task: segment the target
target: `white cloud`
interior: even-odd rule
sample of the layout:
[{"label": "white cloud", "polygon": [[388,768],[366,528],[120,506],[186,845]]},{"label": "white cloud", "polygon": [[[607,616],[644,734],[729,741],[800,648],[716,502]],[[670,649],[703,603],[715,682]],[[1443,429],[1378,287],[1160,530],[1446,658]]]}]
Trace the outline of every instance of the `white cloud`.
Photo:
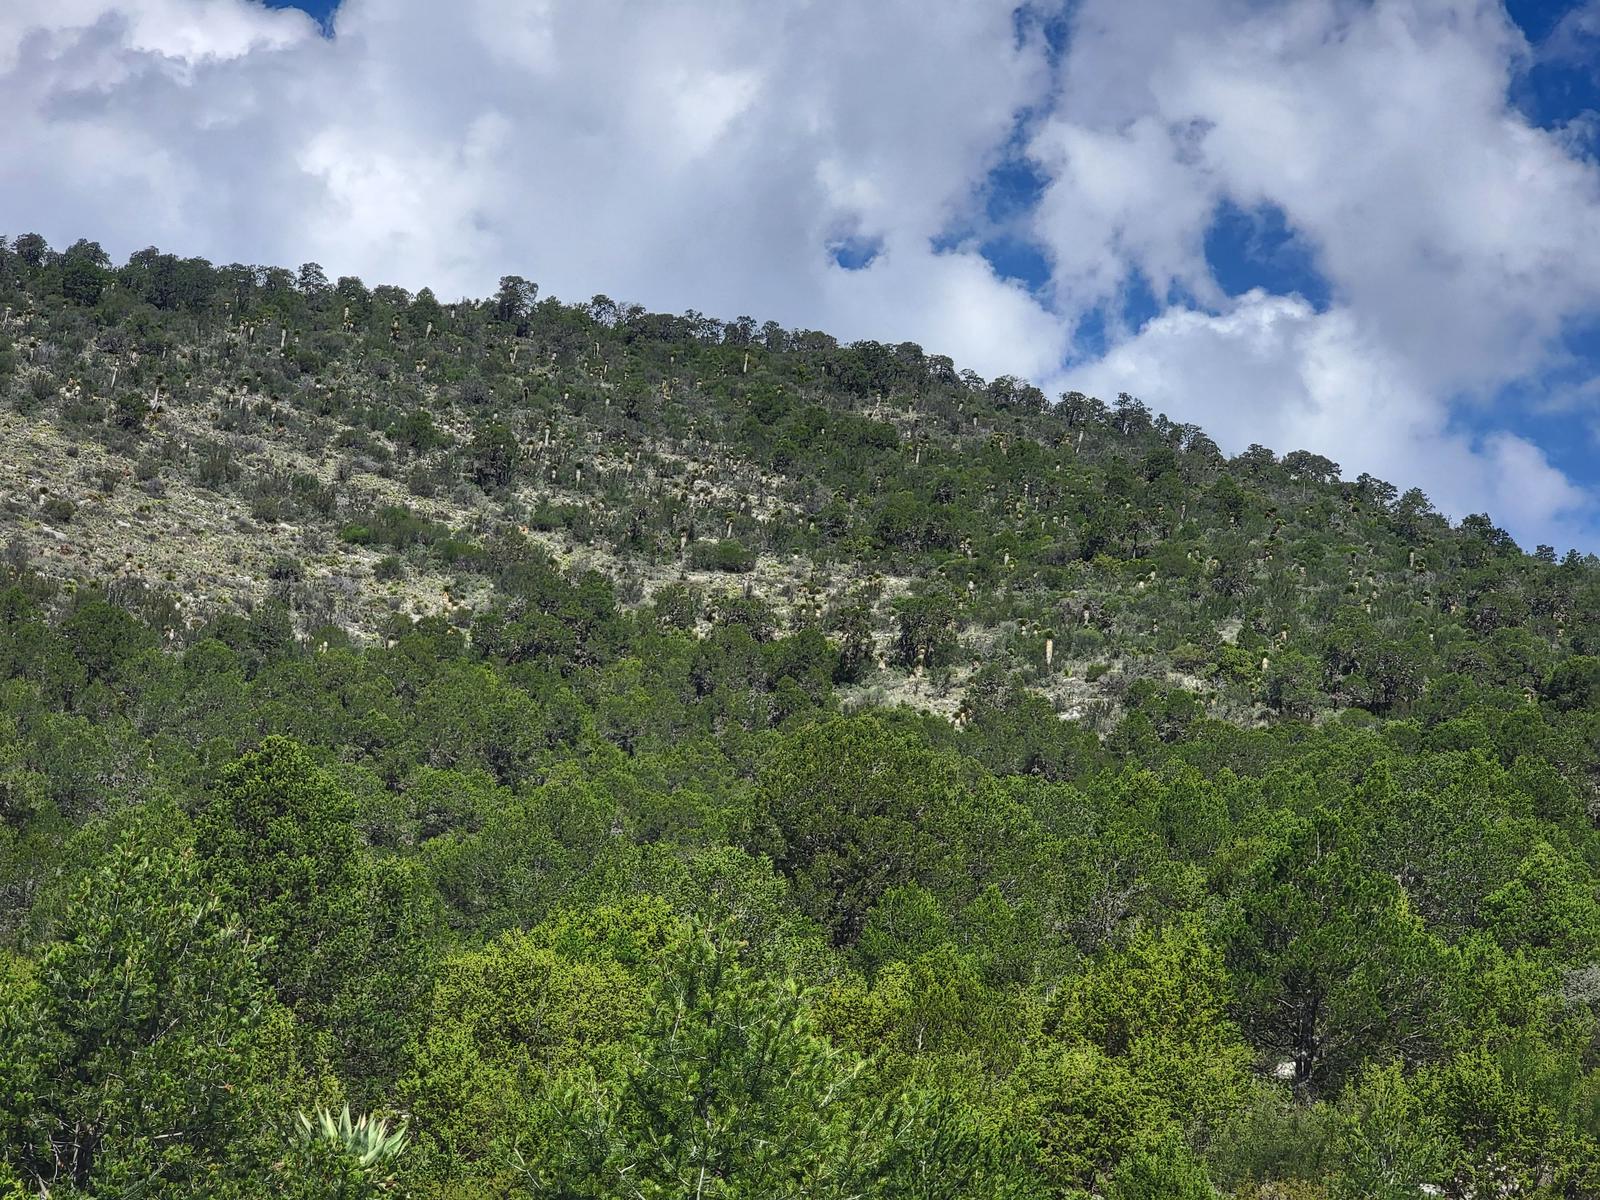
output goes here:
[{"label": "white cloud", "polygon": [[1205,261],[1203,238],[1219,196],[1204,165],[1193,160],[1196,130],[1146,112],[1113,130],[1087,128],[1065,119],[1050,121],[1033,139],[1029,152],[1051,177],[1034,218],[1051,254],[1053,288],[1067,307],[1080,309],[1117,297],[1129,283],[1135,269],[1165,292],[1170,284],[1186,289],[1190,294],[1213,302],[1221,299]]},{"label": "white cloud", "polygon": [[[1138,265],[1160,293],[1170,284],[1189,287],[1205,311],[1170,310],[1085,373],[1108,384],[1119,369],[1160,381],[1173,412],[1215,425],[1224,444],[1242,445],[1239,397],[1248,397],[1249,440],[1314,449],[1403,483],[1420,482],[1458,514],[1496,500],[1523,537],[1560,518],[1593,523],[1594,498],[1569,487],[1514,488],[1509,477],[1532,469],[1505,434],[1473,443],[1453,436],[1465,405],[1482,407],[1552,362],[1565,325],[1600,308],[1600,169],[1573,152],[1572,137],[1532,127],[1507,101],[1513,75],[1530,51],[1499,5],[1473,0],[1297,0],[1261,5],[1198,0],[1164,27],[1174,7],[1156,0],[1087,0],[1078,13],[1063,98],[1037,144],[1102,143],[1098,169],[1120,171],[1138,238],[1115,237],[1080,215],[1086,190],[1061,170],[1053,187],[1069,189],[1072,203],[1041,205],[1037,229],[1063,262],[1084,256],[1084,232],[1109,264],[1100,274]],[[1221,197],[1245,209],[1274,205],[1314,256],[1333,293],[1332,308],[1320,317],[1301,302],[1256,296],[1222,306],[1191,282],[1200,265],[1195,247]],[[1151,129],[1191,131],[1162,157]],[[1099,290],[1086,286],[1080,304],[1092,303]],[[1497,413],[1465,413],[1479,424]]]},{"label": "white cloud", "polygon": [[[549,292],[576,299],[600,291],[655,307],[762,316],[851,336],[938,337],[938,348],[986,370],[1048,369],[1065,336],[1043,308],[969,253],[935,254],[929,241],[975,202],[974,187],[1008,138],[1018,109],[1041,98],[1050,81],[1040,39],[1017,40],[1010,4],[997,0],[931,9],[913,0],[861,6],[788,0],[760,6],[487,0],[349,0],[337,11],[335,39],[321,39],[310,21],[239,0],[29,0],[0,17],[0,54],[13,53],[13,69],[1,72],[0,188],[8,220],[64,241],[88,233],[119,254],[152,242],[222,260],[301,262],[451,294],[483,294],[507,270],[537,278]],[[825,251],[840,232],[858,232],[893,247],[871,271],[845,273]]]},{"label": "white cloud", "polygon": [[[1066,336],[1060,321],[1043,311],[1019,285],[995,283],[990,266],[974,251],[929,255],[913,241],[909,246],[898,237],[890,240],[868,268],[853,272],[829,271],[824,307],[850,327],[875,330],[874,339],[887,342],[918,341],[934,353],[965,343],[973,348],[958,360],[987,377],[1009,374],[1042,380],[1056,371],[1064,353]],[[910,295],[917,298],[914,307],[905,303]]]},{"label": "white cloud", "polygon": [[1530,127],[1506,102],[1510,62],[1524,47],[1500,11],[1483,4],[1378,4],[1367,10],[1315,1],[1297,6],[1303,15],[1289,33],[1257,21],[1209,45],[1196,44],[1163,90],[1168,104],[1213,122],[1202,151],[1235,196],[1272,200],[1320,248],[1322,265],[1342,297],[1393,346],[1427,369],[1435,387],[1481,390],[1522,374],[1537,362],[1565,316],[1600,302],[1600,177],[1591,165],[1572,160],[1553,135]]},{"label": "white cloud", "polygon": [[1485,509],[1518,535],[1572,544],[1583,541],[1591,499],[1556,470],[1535,445],[1503,430],[1476,440],[1456,428],[1449,408],[1434,397],[1403,361],[1366,336],[1347,308],[1317,313],[1304,299],[1273,296],[1257,290],[1239,298],[1219,315],[1171,309],[1076,376],[1077,387],[1104,395],[1130,390],[1154,407],[1184,414],[1234,451],[1256,442],[1279,450],[1310,449],[1342,464],[1348,479],[1365,470],[1404,488],[1422,481],[1435,505],[1459,515]]},{"label": "white cloud", "polygon": [[1539,49],[1540,57],[1547,61],[1576,63],[1594,69],[1593,59],[1595,42],[1600,39],[1600,0],[1586,0],[1564,14],[1552,29]]},{"label": "white cloud", "polygon": [[[12,70],[25,52],[31,56],[51,53],[53,46],[68,45],[76,32],[100,26],[116,30],[121,46],[135,54],[159,56],[179,65],[210,59],[236,59],[250,53],[298,44],[316,35],[316,26],[305,13],[291,9],[271,11],[244,0],[144,0],[132,5],[107,0],[10,0],[0,15],[0,69]],[[59,41],[54,35],[62,33],[69,35]]]},{"label": "white cloud", "polygon": [[1501,431],[1484,438],[1481,454],[1489,460],[1484,481],[1493,512],[1507,528],[1522,530],[1530,540],[1536,531],[1544,541],[1565,546],[1592,541],[1592,497],[1577,487],[1550,463],[1542,450],[1526,439]]},{"label": "white cloud", "polygon": [[[917,0],[778,0],[760,5],[622,0],[345,0],[330,40],[306,17],[244,0],[9,0],[0,18],[0,208],[12,233],[34,227],[59,243],[93,235],[118,255],[151,243],[224,261],[321,262],[333,273],[479,295],[512,270],[571,300],[599,291],[659,308],[753,315],[856,337],[916,340],[986,374],[1058,375],[1073,328],[1096,308],[1110,313],[1108,354],[1067,371],[1104,392],[1134,391],[1180,418],[1205,422],[1224,445],[1302,446],[1429,492],[1456,513],[1487,507],[1527,539],[1558,528],[1599,544],[1594,500],[1506,427],[1504,385],[1533,395],[1565,323],[1600,311],[1600,174],[1577,132],[1533,129],[1507,102],[1515,74],[1534,55],[1496,2],[1460,0],[1082,0],[1072,8],[1070,49],[1053,69],[1038,34],[1020,35],[1010,0],[932,6]],[[1220,202],[1278,208],[1325,275],[1333,299],[1321,313],[1296,296],[1224,297],[1206,261],[1204,236]],[[938,254],[930,243],[952,226],[983,228],[978,187],[1027,113],[1026,147],[1048,182],[1031,222],[1053,270],[1042,298],[998,277],[972,243]],[[1142,331],[1119,324],[1120,299],[1138,279],[1166,309]],[[882,245],[867,269],[843,271],[827,248],[844,236]],[[1587,35],[1583,17],[1541,49],[1546,56]],[[1568,402],[1591,393],[1564,364]]]}]

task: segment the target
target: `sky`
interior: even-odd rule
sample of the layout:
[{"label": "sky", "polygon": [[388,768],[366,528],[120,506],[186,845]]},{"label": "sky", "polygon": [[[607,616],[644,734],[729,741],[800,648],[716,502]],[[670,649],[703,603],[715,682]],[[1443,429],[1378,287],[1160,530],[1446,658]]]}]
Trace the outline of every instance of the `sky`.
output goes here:
[{"label": "sky", "polygon": [[1525,546],[1600,548],[1600,0],[928,0],[452,0],[305,0],[4,0],[0,31],[0,233],[40,232],[58,246],[90,236],[118,258],[147,245],[224,262],[302,263],[451,297],[488,295],[501,274],[522,274],[568,302],[592,296],[829,331],[842,339],[912,340],[978,371],[1114,398],[1120,391],[1209,432],[1226,451],[1306,449],[1426,494],[1453,517],[1486,511]]}]

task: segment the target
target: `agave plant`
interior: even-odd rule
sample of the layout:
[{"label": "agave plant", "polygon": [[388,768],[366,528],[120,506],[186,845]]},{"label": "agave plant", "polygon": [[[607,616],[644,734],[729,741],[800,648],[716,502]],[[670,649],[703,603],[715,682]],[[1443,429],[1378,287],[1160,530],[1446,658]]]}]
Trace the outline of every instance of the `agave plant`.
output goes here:
[{"label": "agave plant", "polygon": [[403,1152],[408,1142],[408,1132],[405,1123],[391,1133],[386,1118],[377,1118],[367,1114],[353,1119],[347,1103],[337,1117],[329,1110],[319,1106],[311,1116],[302,1112],[297,1114],[302,1138],[330,1143],[364,1169],[393,1159]]}]

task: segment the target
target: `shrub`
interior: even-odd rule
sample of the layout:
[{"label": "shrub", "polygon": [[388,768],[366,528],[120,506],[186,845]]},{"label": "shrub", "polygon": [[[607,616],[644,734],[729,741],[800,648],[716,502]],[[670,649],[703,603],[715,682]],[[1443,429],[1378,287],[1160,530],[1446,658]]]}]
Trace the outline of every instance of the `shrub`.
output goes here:
[{"label": "shrub", "polygon": [[699,542],[692,547],[690,557],[691,565],[700,570],[714,570],[730,573],[744,573],[753,569],[756,559],[755,553],[733,539],[714,542]]}]

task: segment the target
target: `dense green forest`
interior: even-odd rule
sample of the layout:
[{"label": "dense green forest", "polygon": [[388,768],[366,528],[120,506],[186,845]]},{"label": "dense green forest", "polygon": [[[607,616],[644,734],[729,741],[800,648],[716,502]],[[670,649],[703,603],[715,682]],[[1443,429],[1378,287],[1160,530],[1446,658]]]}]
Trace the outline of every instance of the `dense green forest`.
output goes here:
[{"label": "dense green forest", "polygon": [[821,333],[545,298],[517,276],[477,303],[324,276],[139,252],[118,268],[90,241],[58,252],[27,234],[0,242],[0,572],[0,1197],[830,1198],[1580,1198],[1600,1195],[1600,559],[1520,547],[1481,513],[1452,524],[1421,495],[1302,451],[1225,454],[1202,432],[1144,408],[978,377],[915,345],[841,344]]}]

